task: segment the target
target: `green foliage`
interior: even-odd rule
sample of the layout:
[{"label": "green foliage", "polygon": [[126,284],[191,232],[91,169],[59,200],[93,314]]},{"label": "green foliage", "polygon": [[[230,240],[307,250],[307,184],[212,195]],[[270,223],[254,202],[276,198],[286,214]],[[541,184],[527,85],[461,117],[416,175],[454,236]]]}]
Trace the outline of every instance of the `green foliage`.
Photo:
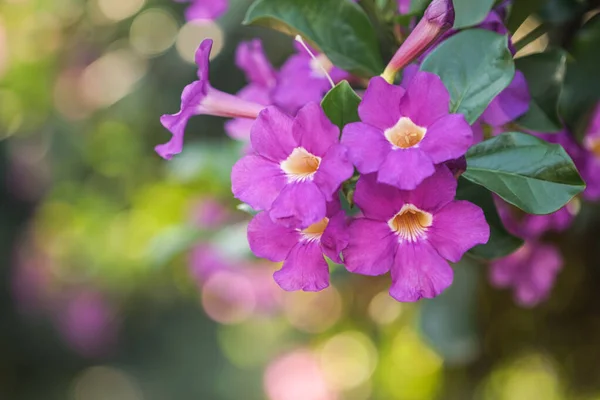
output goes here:
[{"label": "green foliage", "polygon": [[329,57],[333,64],[347,71],[366,77],[380,74],[384,68],[378,49],[378,44],[375,32],[368,18],[359,6],[347,0],[257,0],[248,10],[244,23],[265,26],[293,35],[299,34],[317,47]]},{"label": "green foliage", "polygon": [[461,32],[448,39],[441,44],[426,58],[421,66],[421,70],[435,73],[440,76],[450,93],[451,97],[451,112],[456,112],[464,114],[469,123],[475,122],[495,97],[510,84],[514,76],[515,69],[512,56],[509,50],[507,37],[485,30],[473,29]]},{"label": "green foliage", "polygon": [[562,130],[562,123],[558,114],[558,104],[565,77],[567,56],[563,50],[556,49],[547,52],[530,55],[516,60],[516,67],[525,75],[532,98],[528,112],[516,121],[519,125],[529,130],[541,132],[554,132]]},{"label": "green foliage", "polygon": [[459,200],[467,200],[479,206],[484,212],[487,221],[490,227],[490,238],[487,244],[477,246],[470,250],[469,254],[478,258],[489,259],[499,258],[511,254],[523,244],[523,240],[512,235],[505,228],[499,216],[491,194],[488,190],[481,186],[473,183],[462,177],[458,180],[458,186],[456,198]]},{"label": "green foliage", "polygon": [[494,0],[454,0],[453,2],[455,10],[455,19],[454,28],[458,29],[476,25],[483,21],[491,9],[494,3]]},{"label": "green foliage", "polygon": [[467,154],[468,169],[463,175],[466,179],[483,186],[497,194],[506,201],[531,214],[547,214],[558,210],[586,188],[571,159],[560,145],[552,144],[530,135],[518,132],[507,132],[472,147]]},{"label": "green foliage", "polygon": [[348,82],[344,80],[336,85],[335,87],[326,94],[321,103],[322,108],[332,123],[333,123],[339,127],[341,131],[346,124],[353,122],[359,121],[358,110],[358,106],[361,100],[359,96],[354,91],[350,86]]}]

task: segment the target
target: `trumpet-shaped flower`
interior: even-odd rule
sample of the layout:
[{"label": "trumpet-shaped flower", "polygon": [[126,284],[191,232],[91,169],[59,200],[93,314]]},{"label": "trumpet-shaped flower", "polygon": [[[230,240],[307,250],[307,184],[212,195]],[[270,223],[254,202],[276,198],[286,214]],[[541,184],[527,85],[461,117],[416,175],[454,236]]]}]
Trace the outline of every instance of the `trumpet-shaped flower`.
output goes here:
[{"label": "trumpet-shaped flower", "polygon": [[341,142],[348,147],[349,158],[362,174],[377,173],[377,181],[406,190],[412,190],[435,172],[435,165],[463,156],[471,144],[473,132],[462,114],[449,114],[450,95],[439,77],[429,72],[417,72],[408,84],[407,89],[387,83],[384,79],[377,77],[372,79],[360,104],[358,110],[361,121],[345,125]]},{"label": "trumpet-shaped flower", "polygon": [[283,267],[274,273],[274,279],[284,290],[293,291],[297,290],[312,291],[319,291],[329,286],[329,270],[324,255],[341,264],[340,254],[347,244],[348,240],[348,235],[346,231],[346,218],[337,201],[333,201],[328,204],[326,217],[304,229],[290,228],[274,223],[265,211],[255,216],[248,226],[248,238],[251,249],[256,256],[278,262],[283,261]]},{"label": "trumpet-shaped flower", "polygon": [[185,12],[185,17],[187,21],[200,21],[213,20],[218,18],[226,12],[228,8],[228,0],[175,0],[178,2],[191,2],[191,3]]},{"label": "trumpet-shaped flower", "polygon": [[234,118],[256,118],[259,112],[265,107],[261,104],[245,100],[239,97],[222,92],[213,88],[209,81],[209,58],[212,46],[212,40],[206,39],[200,45],[196,53],[195,59],[198,66],[198,74],[199,80],[195,81],[184,88],[181,98],[181,105],[179,113],[168,115],[163,115],[160,120],[163,126],[173,134],[170,141],[155,147],[156,152],[163,158],[168,159],[182,151],[185,131],[188,120],[193,116],[202,114]]},{"label": "trumpet-shaped flower", "polygon": [[353,199],[365,216],[354,220],[349,225],[349,243],[343,254],[348,271],[366,275],[381,275],[391,271],[392,285],[390,291],[392,297],[399,301],[416,301],[422,298],[432,298],[438,295],[452,283],[453,272],[447,261],[458,262],[465,252],[474,246],[488,242],[490,231],[482,210],[468,201],[454,201],[457,183],[449,169],[441,164],[432,176],[426,179],[413,191],[404,191],[378,182],[374,174],[360,176]]},{"label": "trumpet-shaped flower", "polygon": [[353,168],[346,156],[346,148],[339,143],[339,129],[329,121],[318,103],[310,103],[299,111],[296,117],[292,118],[276,107],[269,107],[261,112],[252,128],[250,139],[253,153],[244,157],[235,164],[232,171],[232,191],[235,197],[258,210],[268,210],[271,218],[287,226],[304,229],[326,217],[326,202],[337,196],[337,191],[342,183],[353,175]]}]

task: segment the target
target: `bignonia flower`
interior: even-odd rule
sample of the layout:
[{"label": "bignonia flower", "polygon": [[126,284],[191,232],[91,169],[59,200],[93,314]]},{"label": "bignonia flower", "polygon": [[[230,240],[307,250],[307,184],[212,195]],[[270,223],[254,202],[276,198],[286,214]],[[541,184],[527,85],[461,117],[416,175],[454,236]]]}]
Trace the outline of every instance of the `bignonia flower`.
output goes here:
[{"label": "bignonia flower", "polygon": [[339,201],[335,200],[328,204],[326,217],[304,229],[287,228],[279,224],[274,223],[266,212],[262,212],[255,216],[248,226],[248,238],[251,249],[256,256],[278,262],[283,261],[282,269],[274,273],[274,278],[281,288],[290,291],[296,290],[313,291],[319,291],[329,286],[329,270],[324,255],[341,264],[340,254],[347,244],[348,238],[345,213],[340,209]]},{"label": "bignonia flower", "polygon": [[432,298],[438,295],[452,283],[453,272],[447,261],[458,262],[465,252],[474,246],[488,242],[490,231],[482,210],[470,202],[454,200],[457,182],[447,167],[440,165],[432,176],[424,180],[414,191],[403,191],[391,186],[378,183],[374,174],[360,176],[353,199],[365,216],[350,222],[348,247],[343,251],[344,261],[349,271],[366,275],[381,275],[391,271],[392,284],[389,294],[398,301],[416,301],[422,298]]},{"label": "bignonia flower", "polygon": [[226,12],[228,8],[228,0],[174,0],[178,2],[186,2],[191,3],[184,14],[187,21],[192,21],[213,20],[218,18]]},{"label": "bignonia flower", "polygon": [[411,191],[434,172],[437,164],[463,156],[472,142],[472,130],[462,114],[449,114],[450,95],[439,77],[429,72],[418,72],[411,80],[406,90],[399,86],[391,85],[378,76],[372,79],[359,106],[358,112],[362,122],[345,125],[341,142],[348,147],[349,158],[362,174],[377,173],[377,181]]},{"label": "bignonia flower", "polygon": [[346,148],[339,143],[339,129],[329,121],[318,103],[310,103],[299,111],[295,119],[289,116],[276,107],[271,106],[261,112],[252,128],[250,140],[253,153],[244,157],[235,164],[232,171],[232,191],[235,197],[258,210],[267,210],[273,220],[285,225],[303,229],[326,217],[326,202],[334,199],[341,184],[352,176],[353,168],[346,156]]},{"label": "bignonia flower", "polygon": [[560,253],[553,245],[545,244],[533,240],[525,243],[519,250],[508,256],[492,262],[490,270],[490,279],[493,285],[500,288],[513,288],[516,302],[522,306],[533,307],[547,298],[554,284],[556,276],[562,267],[563,263]]},{"label": "bignonia flower", "polygon": [[198,67],[198,80],[185,87],[182,93],[180,110],[177,114],[163,115],[160,120],[163,126],[169,130],[173,135],[170,141],[155,147],[156,152],[163,158],[168,159],[182,151],[185,129],[188,121],[192,116],[204,114],[232,118],[256,118],[264,106],[258,103],[245,100],[239,97],[222,92],[213,88],[209,81],[209,58],[213,40],[205,39],[200,45],[196,53],[195,60]]},{"label": "bignonia flower", "polygon": [[584,147],[586,151],[583,160],[582,174],[586,181],[587,187],[584,193],[584,197],[589,200],[595,201],[600,199],[600,104],[598,104],[595,109],[584,139]]}]

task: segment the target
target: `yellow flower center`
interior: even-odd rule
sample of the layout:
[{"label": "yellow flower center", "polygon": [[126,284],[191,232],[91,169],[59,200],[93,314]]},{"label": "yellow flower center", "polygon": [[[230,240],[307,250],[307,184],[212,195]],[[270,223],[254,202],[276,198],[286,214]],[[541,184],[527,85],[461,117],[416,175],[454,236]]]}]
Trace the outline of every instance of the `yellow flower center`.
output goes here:
[{"label": "yellow flower center", "polygon": [[312,178],[320,166],[321,158],[310,153],[302,147],[299,147],[294,149],[287,159],[280,163],[280,167],[286,174],[289,180],[294,181],[301,181]]},{"label": "yellow flower center", "polygon": [[427,129],[416,125],[409,117],[401,117],[397,123],[392,127],[387,129],[384,133],[387,140],[396,148],[405,149],[417,146],[422,140],[425,137]]},{"label": "yellow flower center", "polygon": [[600,158],[600,136],[596,138],[586,140],[586,146],[590,152],[591,151],[597,158]]},{"label": "yellow flower center", "polygon": [[309,241],[320,240],[320,239],[328,225],[329,219],[326,217],[321,220],[311,225],[307,228],[300,231],[304,239]]},{"label": "yellow flower center", "polygon": [[411,242],[414,242],[423,237],[432,223],[433,218],[431,214],[422,210],[411,204],[405,204],[397,214],[388,221],[388,225],[390,229],[404,240]]}]

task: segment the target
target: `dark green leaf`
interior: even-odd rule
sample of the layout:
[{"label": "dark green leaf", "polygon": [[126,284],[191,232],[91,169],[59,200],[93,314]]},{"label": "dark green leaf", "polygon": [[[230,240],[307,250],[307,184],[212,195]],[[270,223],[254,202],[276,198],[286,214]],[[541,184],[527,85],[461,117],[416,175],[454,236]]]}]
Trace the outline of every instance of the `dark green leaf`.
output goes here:
[{"label": "dark green leaf", "polygon": [[485,30],[471,29],[459,33],[449,38],[436,48],[423,62],[421,70],[433,72],[440,76],[451,95],[451,112],[456,112],[464,114],[469,123],[474,123],[495,97],[510,84],[513,78],[515,71],[512,55],[509,51],[507,37]]},{"label": "dark green leaf", "polygon": [[456,197],[459,200],[467,200],[479,206],[484,212],[487,221],[490,227],[490,238],[487,244],[477,246],[470,250],[468,253],[478,258],[491,259],[499,258],[511,254],[523,244],[523,240],[512,235],[506,230],[499,216],[490,191],[483,187],[473,183],[462,177],[458,180],[458,187]]},{"label": "dark green leaf", "polygon": [[528,112],[517,120],[518,125],[530,130],[541,132],[556,132],[562,130],[562,123],[558,114],[558,104],[564,81],[567,57],[564,51],[558,49],[536,54],[520,58],[515,61],[516,67],[525,75],[532,98]]},{"label": "dark green leaf", "polygon": [[350,86],[347,81],[344,80],[336,85],[335,87],[326,94],[321,103],[322,108],[332,123],[333,123],[339,127],[341,131],[346,124],[353,122],[359,121],[358,110],[358,106],[361,100],[359,96],[354,91]]},{"label": "dark green leaf", "polygon": [[454,0],[453,2],[455,10],[455,19],[454,28],[458,29],[476,25],[482,22],[491,10],[495,0]]},{"label": "dark green leaf", "polygon": [[552,144],[530,135],[518,132],[507,132],[473,146],[467,153],[467,170],[463,175],[466,179],[483,186],[499,195],[503,199],[530,214],[547,214],[556,211],[585,189],[585,185],[571,159],[560,145]]},{"label": "dark green leaf", "polygon": [[541,7],[543,0],[514,0],[511,9],[508,20],[506,25],[510,32],[514,33],[529,16],[534,13],[538,12]]},{"label": "dark green leaf", "polygon": [[374,30],[367,16],[357,4],[347,0],[256,0],[247,12],[244,23],[260,25],[270,27],[292,35],[299,34],[326,54],[335,65],[347,71],[366,77],[380,74],[384,68],[378,49],[378,44]]},{"label": "dark green leaf", "polygon": [[418,13],[423,13],[427,7],[431,2],[431,0],[411,0],[409,12],[411,13],[415,13],[420,14]]}]

